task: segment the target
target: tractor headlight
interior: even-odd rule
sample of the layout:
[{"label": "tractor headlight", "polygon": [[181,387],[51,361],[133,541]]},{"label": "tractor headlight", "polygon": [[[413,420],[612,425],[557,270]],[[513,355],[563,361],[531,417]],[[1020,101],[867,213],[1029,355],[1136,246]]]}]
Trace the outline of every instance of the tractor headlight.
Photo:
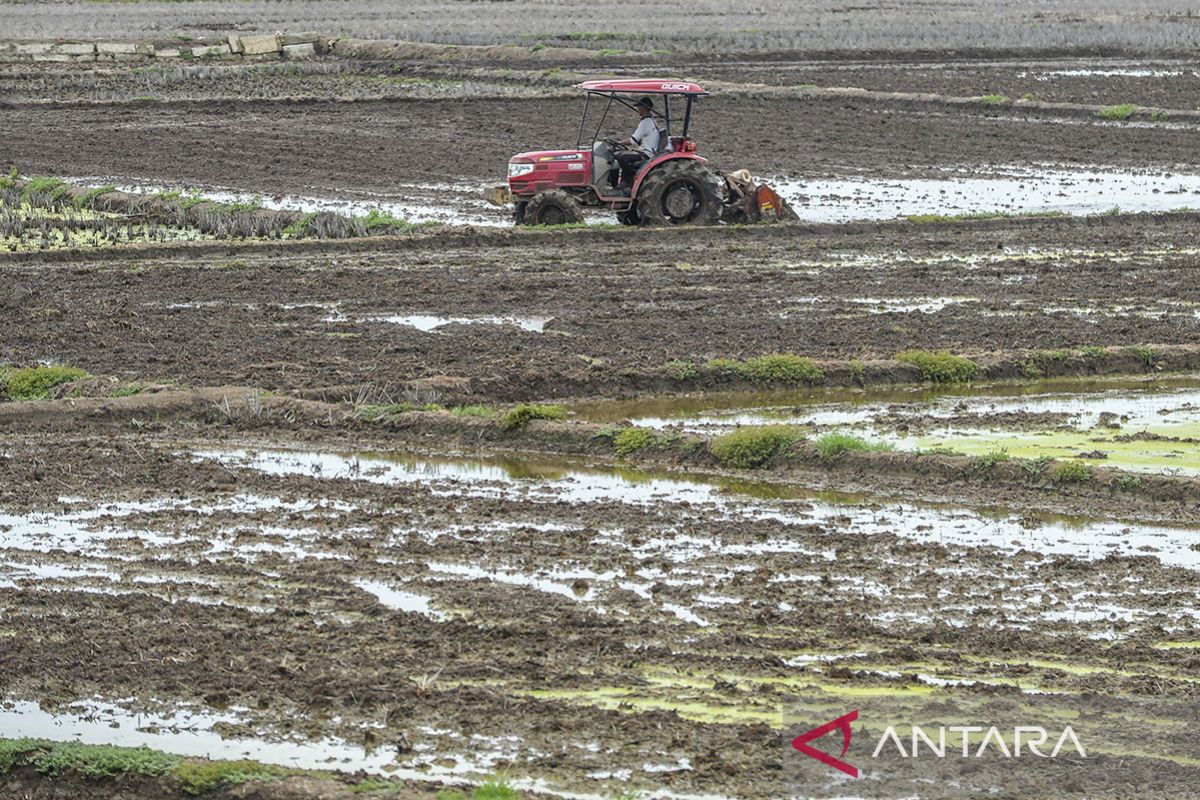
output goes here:
[{"label": "tractor headlight", "polygon": [[528,174],[534,171],[535,165],[531,163],[523,163],[511,162],[508,166],[508,174],[509,178],[520,177]]}]

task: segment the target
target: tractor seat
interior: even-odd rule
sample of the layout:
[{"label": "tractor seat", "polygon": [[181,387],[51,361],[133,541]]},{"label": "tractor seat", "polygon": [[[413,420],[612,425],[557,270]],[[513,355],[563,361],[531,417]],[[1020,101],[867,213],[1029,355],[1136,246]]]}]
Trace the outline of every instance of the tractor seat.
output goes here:
[{"label": "tractor seat", "polygon": [[672,151],[671,143],[666,130],[662,128],[658,128],[659,138],[659,144],[654,154],[656,156]]}]

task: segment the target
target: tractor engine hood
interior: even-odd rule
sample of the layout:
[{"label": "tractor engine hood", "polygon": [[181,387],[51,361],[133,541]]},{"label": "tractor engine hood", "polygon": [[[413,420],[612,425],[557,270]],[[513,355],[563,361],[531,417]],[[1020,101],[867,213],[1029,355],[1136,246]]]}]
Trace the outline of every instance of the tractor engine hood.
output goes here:
[{"label": "tractor engine hood", "polygon": [[534,151],[517,154],[511,158],[508,167],[508,179],[514,193],[522,195],[553,188],[583,186],[590,182],[591,166],[591,152],[586,150],[563,150]]}]

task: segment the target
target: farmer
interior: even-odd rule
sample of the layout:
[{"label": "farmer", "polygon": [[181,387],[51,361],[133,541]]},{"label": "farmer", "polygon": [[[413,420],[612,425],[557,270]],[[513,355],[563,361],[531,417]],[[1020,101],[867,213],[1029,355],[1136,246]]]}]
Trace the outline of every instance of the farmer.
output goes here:
[{"label": "farmer", "polygon": [[620,166],[623,191],[628,194],[637,170],[658,150],[660,139],[660,132],[652,117],[653,103],[649,97],[642,97],[635,106],[641,120],[632,135],[623,143],[635,149],[617,155]]}]

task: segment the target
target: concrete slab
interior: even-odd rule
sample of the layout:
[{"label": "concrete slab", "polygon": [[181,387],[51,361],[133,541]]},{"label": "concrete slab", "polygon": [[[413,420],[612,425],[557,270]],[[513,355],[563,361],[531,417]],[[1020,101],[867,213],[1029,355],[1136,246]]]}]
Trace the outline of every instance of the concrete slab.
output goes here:
[{"label": "concrete slab", "polygon": [[241,37],[241,52],[247,55],[259,55],[278,52],[280,48],[279,37],[273,34],[272,35],[246,36]]},{"label": "concrete slab", "polygon": [[55,51],[62,54],[75,56],[86,55],[94,55],[96,51],[96,46],[91,43],[63,43],[56,46]]},{"label": "concrete slab", "polygon": [[315,44],[311,43],[284,45],[282,48],[283,55],[289,59],[300,59],[312,57],[316,54],[315,48]]},{"label": "concrete slab", "polygon": [[303,32],[301,33],[285,33],[281,35],[280,40],[281,45],[285,46],[303,44],[316,44],[319,38],[318,32]]},{"label": "concrete slab", "polygon": [[97,52],[100,54],[134,54],[138,51],[136,43],[130,42],[103,42],[96,45]]}]

